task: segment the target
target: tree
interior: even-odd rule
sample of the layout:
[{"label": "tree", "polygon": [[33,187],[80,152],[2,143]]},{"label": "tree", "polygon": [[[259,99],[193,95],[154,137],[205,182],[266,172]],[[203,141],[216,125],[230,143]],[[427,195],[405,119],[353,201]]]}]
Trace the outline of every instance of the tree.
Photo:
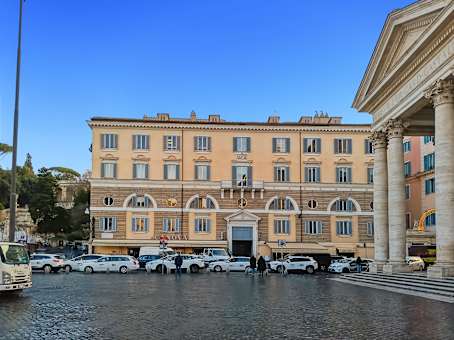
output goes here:
[{"label": "tree", "polygon": [[34,176],[33,166],[32,163],[32,158],[30,154],[28,153],[27,152],[25,163],[24,161],[24,165],[22,168],[22,173],[26,176],[30,176],[30,177]]},{"label": "tree", "polygon": [[4,143],[0,143],[0,156],[2,156],[8,153],[11,153],[12,151],[12,146],[9,145]]},{"label": "tree", "polygon": [[53,167],[49,168],[53,173],[58,180],[66,180],[77,179],[81,177],[79,173],[76,171],[72,169],[64,167],[58,166],[57,167]]}]

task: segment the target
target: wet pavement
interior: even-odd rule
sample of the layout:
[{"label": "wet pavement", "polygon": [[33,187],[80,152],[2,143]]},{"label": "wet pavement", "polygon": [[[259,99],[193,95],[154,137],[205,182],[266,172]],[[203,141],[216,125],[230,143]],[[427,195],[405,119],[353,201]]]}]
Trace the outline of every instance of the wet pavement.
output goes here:
[{"label": "wet pavement", "polygon": [[62,273],[56,274],[33,274],[34,287],[18,296],[0,296],[0,339],[230,339],[441,339],[454,339],[454,305],[421,298],[335,282],[327,279],[326,274],[280,276],[276,274],[263,278],[246,276],[241,273],[184,274],[180,276],[152,274],[142,272],[123,275],[114,273],[106,274]]}]

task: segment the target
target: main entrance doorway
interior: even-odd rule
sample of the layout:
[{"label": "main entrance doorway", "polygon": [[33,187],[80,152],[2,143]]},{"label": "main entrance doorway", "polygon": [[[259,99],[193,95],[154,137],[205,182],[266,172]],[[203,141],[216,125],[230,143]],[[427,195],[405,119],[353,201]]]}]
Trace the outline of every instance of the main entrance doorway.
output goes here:
[{"label": "main entrance doorway", "polygon": [[234,256],[251,256],[253,252],[253,226],[232,226],[232,252]]}]

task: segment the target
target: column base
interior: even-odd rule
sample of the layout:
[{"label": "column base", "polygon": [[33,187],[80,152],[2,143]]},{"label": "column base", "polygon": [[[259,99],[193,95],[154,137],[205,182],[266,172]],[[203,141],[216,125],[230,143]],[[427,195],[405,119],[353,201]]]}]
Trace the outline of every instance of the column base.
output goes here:
[{"label": "column base", "polygon": [[373,262],[369,264],[369,273],[377,274],[378,273],[383,272],[383,268],[385,264],[385,262]]},{"label": "column base", "polygon": [[383,273],[387,274],[391,274],[404,273],[412,272],[411,268],[404,262],[387,262],[383,267]]},{"label": "column base", "polygon": [[430,278],[441,278],[454,277],[454,264],[448,265],[440,264],[436,264],[434,265],[429,267],[427,271],[427,277]]}]

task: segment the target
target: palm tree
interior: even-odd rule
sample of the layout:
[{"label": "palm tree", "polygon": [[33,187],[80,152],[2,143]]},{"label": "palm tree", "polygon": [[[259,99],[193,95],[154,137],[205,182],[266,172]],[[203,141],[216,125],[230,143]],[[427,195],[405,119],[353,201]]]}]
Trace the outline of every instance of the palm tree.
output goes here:
[{"label": "palm tree", "polygon": [[11,153],[12,151],[12,146],[9,145],[4,143],[0,143],[0,156],[2,156],[8,153]]}]

